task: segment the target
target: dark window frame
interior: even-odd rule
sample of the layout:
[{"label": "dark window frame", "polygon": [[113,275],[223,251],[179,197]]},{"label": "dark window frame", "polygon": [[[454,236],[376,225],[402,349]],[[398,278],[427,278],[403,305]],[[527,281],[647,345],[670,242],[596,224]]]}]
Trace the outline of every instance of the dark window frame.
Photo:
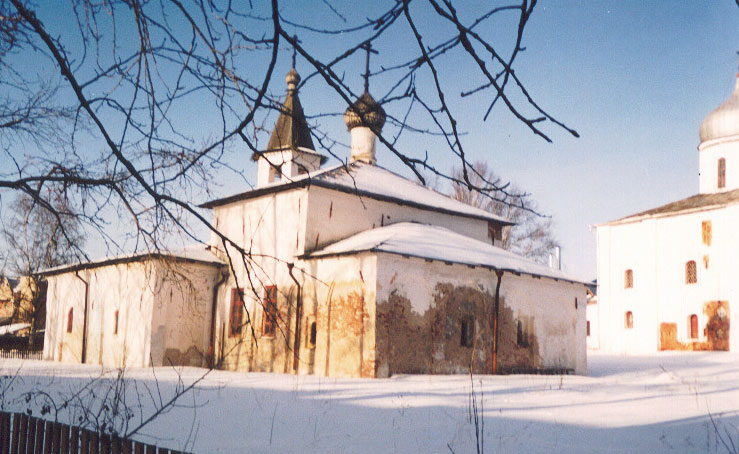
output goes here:
[{"label": "dark window frame", "polygon": [[263,302],[263,313],[262,334],[263,336],[272,337],[276,335],[277,315],[277,286],[267,286],[265,289],[265,294]]},{"label": "dark window frame", "polygon": [[718,160],[718,164],[717,187],[721,189],[726,187],[726,161],[723,157]]},{"label": "dark window frame", "polygon": [[473,347],[474,343],[475,335],[475,327],[474,318],[470,316],[466,317],[463,317],[460,322],[460,346],[469,348]]},{"label": "dark window frame", "polygon": [[241,336],[243,319],[244,306],[243,301],[243,288],[233,288],[232,291],[231,305],[229,315],[229,337],[237,337]]}]

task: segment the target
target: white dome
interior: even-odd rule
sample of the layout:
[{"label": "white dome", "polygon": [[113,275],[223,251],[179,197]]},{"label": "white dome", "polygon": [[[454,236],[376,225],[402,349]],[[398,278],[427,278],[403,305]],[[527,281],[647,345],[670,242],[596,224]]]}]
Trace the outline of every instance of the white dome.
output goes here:
[{"label": "white dome", "polygon": [[700,137],[701,143],[711,140],[725,138],[735,136],[739,136],[739,76],[738,74],[735,87],[733,92],[727,100],[708,115],[702,122],[700,128]]}]

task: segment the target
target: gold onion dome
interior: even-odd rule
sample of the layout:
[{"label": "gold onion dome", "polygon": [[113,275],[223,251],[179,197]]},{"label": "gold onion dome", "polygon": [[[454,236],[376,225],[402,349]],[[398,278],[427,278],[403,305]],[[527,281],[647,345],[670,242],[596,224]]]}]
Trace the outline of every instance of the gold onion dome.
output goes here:
[{"label": "gold onion dome", "polygon": [[700,138],[701,142],[717,139],[727,138],[739,135],[739,76],[738,74],[735,87],[733,92],[728,99],[708,115],[702,122],[700,128]]},{"label": "gold onion dome", "polygon": [[386,114],[384,110],[372,97],[366,90],[346,111],[344,115],[344,120],[349,130],[361,126],[368,127],[374,131],[380,131],[385,123],[386,119]]},{"label": "gold onion dome", "polygon": [[295,90],[301,79],[300,75],[298,73],[295,68],[291,68],[287,74],[285,79],[289,90]]}]

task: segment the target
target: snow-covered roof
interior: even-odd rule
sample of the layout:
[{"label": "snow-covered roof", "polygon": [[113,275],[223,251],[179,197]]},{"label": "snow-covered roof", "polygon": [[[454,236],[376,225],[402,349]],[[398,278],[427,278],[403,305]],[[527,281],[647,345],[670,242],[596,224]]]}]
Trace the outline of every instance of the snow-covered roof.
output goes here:
[{"label": "snow-covered roof", "polygon": [[513,223],[486,211],[458,201],[379,166],[356,161],[349,164],[342,164],[302,175],[287,181],[279,181],[263,187],[228,197],[203,203],[202,207],[211,208],[271,193],[299,187],[304,187],[312,185],[328,188],[365,197],[394,202],[399,204],[468,217],[494,221],[506,225]]},{"label": "snow-covered roof", "polygon": [[123,263],[153,259],[165,259],[188,262],[194,262],[217,265],[225,265],[225,263],[203,246],[198,245],[176,250],[164,250],[121,255],[113,257],[108,257],[88,262],[62,265],[44,270],[40,273],[47,276],[86,269]]},{"label": "snow-covered roof", "polygon": [[544,277],[579,283],[586,282],[498,247],[457,233],[442,227],[409,222],[401,222],[387,226],[368,230],[332,244],[322,249],[305,255],[306,259],[353,254],[361,252],[381,252],[467,265],[487,267],[499,270]]},{"label": "snow-covered roof", "polygon": [[682,199],[648,210],[634,214],[612,221],[596,225],[612,225],[639,221],[650,218],[657,217],[673,216],[690,212],[714,209],[734,204],[739,203],[739,189],[716,193],[708,193],[698,194]]},{"label": "snow-covered roof", "polygon": [[0,335],[12,334],[27,328],[30,328],[31,325],[28,323],[17,323],[9,325],[0,326]]}]

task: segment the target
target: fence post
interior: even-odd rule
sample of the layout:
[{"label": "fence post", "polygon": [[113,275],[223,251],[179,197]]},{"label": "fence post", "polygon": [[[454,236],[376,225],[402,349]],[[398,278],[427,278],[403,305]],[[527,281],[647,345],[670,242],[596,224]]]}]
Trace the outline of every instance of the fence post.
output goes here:
[{"label": "fence post", "polygon": [[60,424],[61,436],[61,445],[60,454],[69,454],[69,447],[70,441],[69,436],[70,426],[64,424]]},{"label": "fence post", "polygon": [[43,454],[44,440],[44,432],[45,422],[43,419],[37,418],[35,422],[35,448],[33,454]]},{"label": "fence post", "polygon": [[28,437],[28,415],[24,413],[17,414],[19,417],[20,429],[19,427],[20,437],[18,446],[16,449],[19,454],[26,454],[26,448]]},{"label": "fence post", "polygon": [[10,449],[11,454],[19,454],[20,434],[20,418],[18,413],[11,414],[13,438],[12,437],[11,451]]},{"label": "fence post", "polygon": [[9,454],[10,450],[10,442],[11,438],[10,425],[10,415],[4,412],[0,412],[0,454]]},{"label": "fence post", "polygon": [[98,435],[96,432],[90,432],[90,443],[89,454],[99,454],[100,450],[100,443]]},{"label": "fence post", "polygon": [[34,454],[35,450],[36,430],[37,418],[30,416],[28,417],[27,440],[26,449],[25,454]]},{"label": "fence post", "polygon": [[75,426],[71,427],[70,442],[70,454],[79,454],[79,428]]}]

